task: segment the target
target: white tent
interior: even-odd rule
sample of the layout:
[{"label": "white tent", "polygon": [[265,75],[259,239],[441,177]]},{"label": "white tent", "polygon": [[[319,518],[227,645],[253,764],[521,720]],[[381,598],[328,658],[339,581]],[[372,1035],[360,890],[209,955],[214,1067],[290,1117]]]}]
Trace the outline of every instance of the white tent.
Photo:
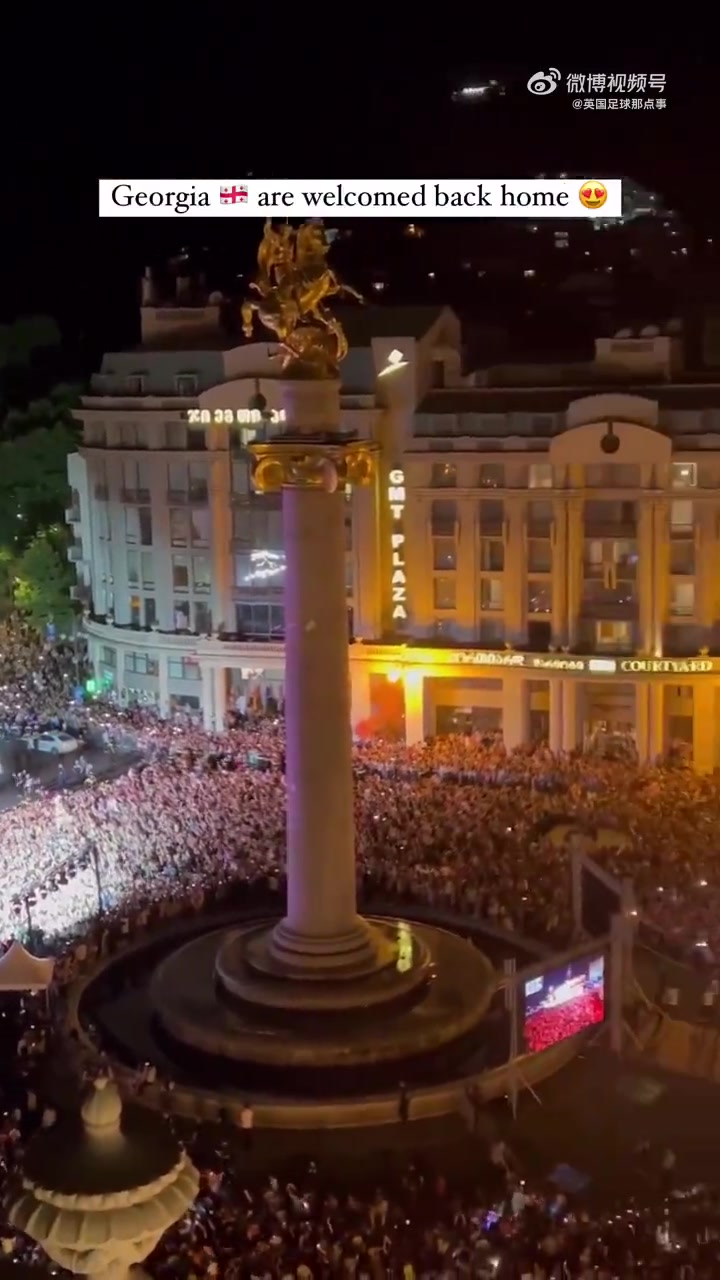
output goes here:
[{"label": "white tent", "polygon": [[52,983],[55,963],[53,959],[44,959],[31,955],[19,941],[13,940],[8,949],[0,958],[0,993],[11,992],[47,990]]}]

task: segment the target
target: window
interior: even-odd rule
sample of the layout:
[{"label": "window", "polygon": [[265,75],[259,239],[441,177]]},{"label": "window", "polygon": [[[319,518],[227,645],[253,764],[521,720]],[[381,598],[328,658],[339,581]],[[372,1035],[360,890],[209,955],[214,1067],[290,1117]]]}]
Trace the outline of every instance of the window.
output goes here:
[{"label": "window", "polygon": [[185,423],[179,422],[164,422],[163,427],[164,449],[183,450],[186,448],[187,438],[187,427]]},{"label": "window", "polygon": [[671,484],[673,489],[689,489],[697,487],[697,464],[693,462],[677,462],[672,464],[671,471]]},{"label": "window", "polygon": [[503,608],[503,580],[500,578],[483,578],[481,581],[480,592],[480,607],[482,611],[501,611]]},{"label": "window", "polygon": [[529,527],[542,528],[547,527],[552,523],[553,517],[553,505],[550,501],[530,500],[527,506],[527,518]]},{"label": "window", "polygon": [[444,576],[434,577],[434,608],[437,610],[454,610],[456,607],[456,581],[454,577]]},{"label": "window", "polygon": [[126,653],[124,667],[126,673],[130,673],[154,676],[158,676],[158,661],[154,658],[150,657],[143,653]]},{"label": "window", "polygon": [[551,464],[541,464],[533,464],[529,466],[528,485],[529,488],[553,488],[553,469]]},{"label": "window", "polygon": [[585,485],[589,488],[637,488],[640,484],[640,467],[632,464],[610,463],[592,464],[585,467]]},{"label": "window", "polygon": [[[188,512],[184,509],[170,508],[170,536],[171,546],[176,547],[186,547],[188,544]],[[201,513],[194,513],[193,515]]]},{"label": "window", "polygon": [[190,501],[197,502],[207,502],[208,498],[208,471],[206,463],[190,462],[188,470],[188,492]]},{"label": "window", "polygon": [[433,536],[455,536],[457,524],[457,508],[454,500],[434,500],[431,505],[431,529]]},{"label": "window", "polygon": [[501,500],[481,500],[479,504],[479,520],[481,529],[500,532],[502,528],[504,520],[504,502]]},{"label": "window", "polygon": [[168,486],[171,493],[176,494],[180,497],[187,497],[188,489],[188,469],[186,463],[182,462],[171,462],[168,466]]},{"label": "window", "polygon": [[632,649],[632,628],[630,623],[626,621],[618,621],[602,620],[595,623],[596,645],[597,650],[610,650],[615,651]]},{"label": "window", "polygon": [[185,591],[189,590],[189,561],[187,556],[179,555],[172,555],[172,570],[173,586],[174,590]]},{"label": "window", "polygon": [[133,374],[125,378],[125,389],[128,395],[143,395],[145,380],[143,374]]},{"label": "window", "polygon": [[84,443],[90,446],[103,447],[106,439],[105,424],[100,422],[94,423],[86,423],[84,429]]},{"label": "window", "polygon": [[101,662],[106,666],[112,669],[115,669],[117,664],[117,651],[111,647],[103,647],[101,650]]},{"label": "window", "polygon": [[692,539],[671,540],[670,547],[670,572],[674,575],[695,575],[695,545]]},{"label": "window", "polygon": [[457,468],[455,464],[451,463],[436,463],[432,465],[431,478],[431,486],[435,488],[442,487],[455,487],[457,483]]},{"label": "window", "polygon": [[212,618],[210,605],[201,601],[194,604],[194,630],[201,635],[210,635],[212,631]]},{"label": "window", "polygon": [[529,539],[527,552],[528,560],[527,565],[529,572],[548,573],[552,572],[552,547],[549,539]]},{"label": "window", "polygon": [[181,397],[191,397],[196,395],[198,390],[198,379],[196,374],[185,373],[177,376],[175,380],[176,394]]},{"label": "window", "polygon": [[482,463],[479,469],[479,487],[484,488],[500,488],[504,487],[505,481],[505,470],[503,464],[491,463]]},{"label": "window", "polygon": [[180,631],[189,630],[190,618],[190,608],[188,600],[175,599],[173,606],[175,630]]},{"label": "window", "polygon": [[196,451],[205,450],[206,446],[206,433],[204,429],[200,428],[188,428],[187,435],[187,449],[191,451]]},{"label": "window", "polygon": [[152,546],[152,521],[150,508],[125,507],[126,544],[132,546],[138,545],[145,546]]},{"label": "window", "polygon": [[695,584],[691,582],[672,582],[670,593],[670,612],[672,616],[693,616],[695,607]]},{"label": "window", "polygon": [[156,604],[155,599],[151,597],[145,597],[144,604],[144,620],[145,626],[149,628],[155,625],[157,621]]},{"label": "window", "polygon": [[532,614],[547,614],[551,612],[552,606],[552,599],[551,584],[544,580],[534,580],[530,579],[527,584],[527,613]]},{"label": "window", "polygon": [[251,492],[250,473],[251,475],[250,461],[246,456],[232,459],[232,490],[235,495],[243,496],[247,495]]},{"label": "window", "polygon": [[282,605],[257,602],[244,602],[236,606],[236,628],[239,635],[249,639],[268,640],[274,638],[281,638],[284,633],[284,613]]},{"label": "window", "polygon": [[140,574],[139,555],[138,551],[132,551],[127,553],[127,577],[128,585],[133,586],[138,586]]},{"label": "window", "polygon": [[138,447],[138,426],[134,423],[124,423],[119,425],[120,444],[124,447]]},{"label": "window", "polygon": [[155,572],[154,557],[151,552],[142,552],[140,557],[141,573],[141,583],[143,589],[154,589],[155,585]]},{"label": "window", "polygon": [[122,463],[123,485],[123,502],[146,502],[150,500],[150,473],[145,459],[138,460],[130,458],[123,458]]},{"label": "window", "polygon": [[193,556],[192,560],[193,578],[193,589],[196,594],[209,594],[211,587],[211,568],[209,559],[204,556]]},{"label": "window", "polygon": [[553,415],[535,415],[531,418],[530,427],[532,435],[538,435],[542,436],[551,434],[554,428],[554,424],[555,420]]},{"label": "window", "polygon": [[171,679],[194,680],[199,680],[201,676],[199,663],[196,659],[187,657],[181,658],[171,657],[168,661],[168,674]]},{"label": "window", "polygon": [[481,618],[479,628],[479,639],[482,644],[491,647],[502,645],[505,639],[505,624],[501,619],[491,618]]},{"label": "window", "polygon": [[232,513],[233,539],[242,543],[250,543],[252,540],[253,524],[253,512],[247,507],[234,508]]},{"label": "window", "polygon": [[130,625],[136,627],[141,626],[142,606],[141,598],[137,595],[131,595],[130,600]]},{"label": "window", "polygon": [[456,570],[457,566],[456,541],[454,537],[435,537],[433,540],[433,568],[436,570]]},{"label": "window", "polygon": [[694,513],[693,502],[690,500],[673,500],[670,505],[670,523],[672,532],[689,532],[693,527],[693,519]]},{"label": "window", "polygon": [[210,542],[210,514],[209,509],[196,508],[191,510],[190,515],[190,528],[192,545],[195,547],[208,547]]},{"label": "window", "polygon": [[483,571],[498,572],[504,572],[504,542],[500,539],[482,538],[480,542],[480,566]]},{"label": "window", "polygon": [[617,540],[613,542],[611,547],[613,564],[623,571],[629,569],[635,570],[638,562],[637,543],[633,540]]}]

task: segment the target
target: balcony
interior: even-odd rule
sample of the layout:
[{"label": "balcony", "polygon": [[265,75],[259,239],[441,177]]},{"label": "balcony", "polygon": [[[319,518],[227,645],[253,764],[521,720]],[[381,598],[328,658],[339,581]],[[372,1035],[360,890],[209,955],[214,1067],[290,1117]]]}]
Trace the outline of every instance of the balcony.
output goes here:
[{"label": "balcony", "polygon": [[615,621],[620,620],[635,621],[638,616],[638,602],[633,581],[623,581],[612,587],[605,586],[600,581],[586,581],[584,592],[580,607],[580,615],[586,619]]},{"label": "balcony", "polygon": [[65,522],[69,524],[76,524],[81,522],[80,506],[74,505],[69,507],[65,511]]},{"label": "balcony", "polygon": [[78,540],[74,540],[68,547],[68,558],[71,563],[78,563],[84,560],[84,556],[82,543]]}]

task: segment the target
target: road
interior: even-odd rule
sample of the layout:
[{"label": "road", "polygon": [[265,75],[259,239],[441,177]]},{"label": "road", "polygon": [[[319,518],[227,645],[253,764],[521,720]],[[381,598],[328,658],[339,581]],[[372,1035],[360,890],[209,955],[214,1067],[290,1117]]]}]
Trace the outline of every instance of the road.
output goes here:
[{"label": "road", "polygon": [[53,790],[58,787],[58,766],[62,763],[66,780],[74,779],[73,764],[80,754],[92,767],[97,779],[119,776],[127,770],[137,757],[127,754],[112,753],[97,747],[84,747],[78,752],[63,756],[31,750],[17,740],[0,740],[0,762],[3,772],[0,782],[0,812],[13,809],[26,794],[18,791],[12,780],[13,773],[23,770],[40,780],[44,787]]}]

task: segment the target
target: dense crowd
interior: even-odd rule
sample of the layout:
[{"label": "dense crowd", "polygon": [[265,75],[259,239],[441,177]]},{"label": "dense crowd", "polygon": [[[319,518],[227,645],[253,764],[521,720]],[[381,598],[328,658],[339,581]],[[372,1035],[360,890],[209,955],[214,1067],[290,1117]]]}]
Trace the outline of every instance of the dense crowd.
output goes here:
[{"label": "dense crowd", "polygon": [[[681,767],[636,767],[607,759],[552,755],[543,747],[506,754],[499,743],[456,737],[409,749],[375,742],[356,746],[356,845],[359,884],[363,895],[411,901],[466,914],[506,929],[562,944],[572,936],[569,851],[577,842],[592,849],[614,875],[633,877],[641,913],[679,947],[713,960],[720,955],[720,867],[715,856],[715,833],[720,816],[720,784]],[[0,937],[8,937],[28,923],[50,939],[73,932],[101,913],[132,920],[153,905],[169,912],[204,903],[207,892],[219,897],[239,882],[283,888],[285,806],[283,723],[259,719],[223,734],[208,734],[192,724],[162,723],[143,711],[123,716],[98,711],[107,743],[118,748],[129,743],[142,753],[142,761],[119,777],[68,793],[36,793],[24,804],[0,815],[0,854],[5,892],[0,903]]]},{"label": "dense crowd", "polygon": [[[521,1160],[501,1137],[469,1135],[468,1172],[449,1177],[420,1155],[358,1165],[341,1173],[308,1159],[299,1159],[280,1176],[254,1173],[248,1166],[248,1143],[232,1128],[221,1123],[182,1134],[202,1178],[196,1203],[162,1240],[145,1265],[153,1280],[440,1280],[715,1280],[720,1272],[720,1196],[705,1186],[684,1187],[678,1178],[675,1152],[643,1143],[626,1151],[637,1181],[638,1197],[601,1204],[582,1172],[560,1165],[543,1178],[529,1178]],[[53,1021],[41,1004],[30,1000],[3,1007],[0,1036],[3,1064],[0,1129],[0,1198],[22,1168],[23,1150],[38,1129],[54,1125],[58,1114],[44,1091],[45,1067],[55,1050]],[[42,1266],[43,1251],[0,1217],[0,1246],[7,1259]],[[376,1165],[378,1176],[370,1179],[366,1169]],[[53,1267],[52,1275],[69,1278],[69,1274]],[[252,1158],[253,1169],[265,1162]]]},{"label": "dense crowd", "polygon": [[[572,937],[569,858],[573,846],[587,847],[615,875],[633,877],[640,912],[681,949],[712,960],[720,956],[720,877],[713,839],[720,815],[720,785],[678,766],[641,767],[596,756],[552,755],[544,746],[507,753],[496,739],[456,737],[409,748],[376,741],[355,744],[358,885],[364,897],[420,902],[560,944]],[[0,627],[0,732],[17,737],[52,725],[103,738],[107,748],[136,761],[119,776],[64,792],[36,791],[0,817],[0,939],[28,930],[58,952],[60,981],[83,959],[86,927],[102,920],[101,934],[126,935],[153,917],[197,910],[244,885],[281,896],[284,887],[285,761],[282,721],[244,718],[225,734],[208,734],[187,720],[161,723],[151,712],[72,706],[79,659],[73,646],[38,640],[16,625]],[[456,1186],[418,1162],[372,1189],[331,1177],[311,1164],[290,1183],[252,1179],[219,1129],[211,1140],[198,1134],[190,1145],[202,1174],[202,1192],[194,1208],[163,1241],[147,1266],[155,1280],[217,1276],[221,1280],[414,1279],[421,1276],[561,1280],[645,1276],[700,1280],[720,1275],[720,1200],[706,1189],[670,1196],[674,1156],[660,1155],[643,1203],[625,1203],[600,1216],[577,1194],[550,1183],[530,1186],[503,1143],[478,1154],[476,1187]],[[0,1015],[1,1080],[0,1192],[21,1163],[24,1143],[38,1125],[54,1123],[55,1112],[42,1091],[55,1034],[47,1011],[30,1000],[3,1006]],[[17,1260],[38,1261],[41,1251],[0,1224],[3,1252]],[[548,1028],[537,1024],[538,1049]]]}]

